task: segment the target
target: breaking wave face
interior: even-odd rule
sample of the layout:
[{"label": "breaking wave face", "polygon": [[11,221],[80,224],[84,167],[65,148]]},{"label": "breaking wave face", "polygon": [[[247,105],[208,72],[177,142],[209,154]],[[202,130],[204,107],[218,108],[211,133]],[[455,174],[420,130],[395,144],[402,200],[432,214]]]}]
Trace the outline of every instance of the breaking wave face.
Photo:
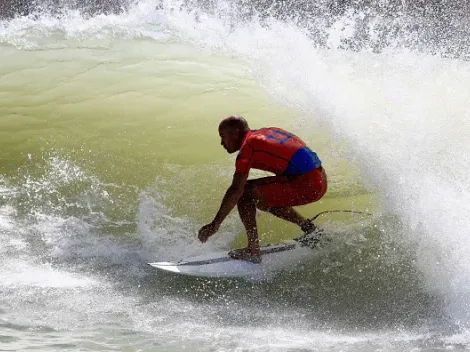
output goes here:
[{"label": "breaking wave face", "polygon": [[[456,324],[466,327],[470,320],[470,263],[465,254],[470,251],[470,189],[466,175],[470,172],[469,113],[467,103],[470,99],[470,66],[465,60],[469,48],[466,21],[461,8],[437,9],[435,13],[420,13],[419,8],[408,10],[406,6],[393,13],[394,7],[372,9],[348,7],[331,11],[324,4],[316,9],[285,9],[273,7],[261,9],[241,3],[234,6],[220,0],[207,9],[192,5],[181,10],[167,2],[157,12],[159,20],[184,40],[188,40],[210,50],[236,56],[246,62],[253,75],[275,99],[303,113],[306,119],[313,115],[318,121],[311,121],[310,127],[314,129],[317,123],[326,125],[349,145],[349,156],[358,162],[366,178],[379,192],[386,210],[398,216],[403,225],[403,233],[392,234],[400,245],[413,251],[416,256],[416,265],[423,273],[428,290],[445,298],[451,316]],[[451,34],[442,28],[442,16],[452,16]],[[149,3],[141,3],[132,10],[142,11]],[[444,58],[449,54],[454,55],[453,59]]]},{"label": "breaking wave face", "polygon": [[[405,13],[390,18],[367,9],[349,9],[328,23],[325,16],[283,20],[259,16],[239,24],[239,19],[225,3],[219,3],[218,15],[197,16],[197,21],[190,21],[185,13],[172,14],[170,25],[179,33],[204,47],[225,52],[245,60],[258,80],[276,99],[308,116],[314,116],[320,121],[312,121],[311,128],[322,122],[349,144],[349,156],[359,163],[364,175],[379,192],[386,210],[398,216],[403,225],[403,233],[393,234],[398,244],[415,252],[417,266],[423,273],[428,290],[441,296],[448,304],[449,314],[457,325],[467,327],[470,320],[470,262],[466,254],[470,249],[470,188],[466,176],[470,170],[470,144],[466,137],[470,131],[468,103],[470,96],[467,88],[470,84],[470,65],[464,60],[468,50],[467,39],[460,35],[466,30],[463,22],[456,25],[462,30],[454,32],[455,39],[447,41],[437,18],[430,16],[415,17]],[[430,55],[435,52],[456,54],[453,60],[439,55]],[[454,21],[463,20],[461,16]]]},{"label": "breaking wave face", "polygon": [[275,100],[295,109],[304,117],[302,123],[313,129],[318,125],[325,126],[348,146],[346,157],[358,164],[369,185],[378,192],[385,212],[393,214],[401,224],[401,231],[383,234],[414,255],[416,267],[424,274],[426,290],[443,298],[453,323],[467,329],[470,322],[470,261],[467,254],[470,250],[470,185],[467,180],[470,169],[470,112],[467,105],[470,100],[470,66],[466,60],[469,53],[469,23],[464,3],[447,7],[436,2],[431,11],[419,3],[391,2],[386,6],[362,7],[352,4],[335,6],[329,1],[305,2],[295,8],[280,2],[265,3],[217,1],[187,2],[163,1],[141,1],[102,9],[77,3],[51,11],[48,3],[25,6],[28,15],[2,21],[0,27],[0,42],[28,49],[48,48],[43,38],[57,36],[72,43],[81,43],[91,39],[145,39],[188,42],[215,53],[228,55],[243,61],[259,83]]}]

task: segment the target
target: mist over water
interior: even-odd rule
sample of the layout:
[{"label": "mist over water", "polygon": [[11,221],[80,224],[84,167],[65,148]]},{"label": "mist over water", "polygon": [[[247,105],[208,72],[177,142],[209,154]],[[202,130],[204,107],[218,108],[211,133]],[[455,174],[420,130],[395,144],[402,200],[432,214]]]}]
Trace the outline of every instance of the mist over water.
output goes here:
[{"label": "mist over water", "polygon": [[[470,71],[466,4],[392,2],[359,6],[354,3],[302,2],[294,6],[284,3],[142,1],[122,4],[62,3],[55,7],[45,2],[23,5],[24,12],[13,10],[0,23],[2,125],[4,132],[0,185],[1,291],[1,333],[16,344],[34,345],[38,325],[42,348],[66,346],[99,349],[107,346],[106,337],[119,346],[181,350],[195,345],[203,350],[310,350],[314,347],[325,350],[401,350],[468,346],[470,263],[466,254],[470,249],[470,188],[466,177],[470,171],[469,114]],[[144,267],[147,261],[171,259],[229,247],[243,228],[233,213],[219,233],[208,245],[198,244],[194,234],[215,208],[232,172],[231,161],[211,150],[219,144],[213,130],[222,114],[247,113],[254,125],[282,124],[310,137],[327,167],[331,184],[323,208],[360,208],[370,194],[379,201],[372,219],[347,221],[343,226],[331,218],[321,224],[338,238],[333,247],[293,273],[281,273],[269,283],[205,281],[160,275]],[[278,224],[260,216],[261,227],[288,232]],[[358,170],[358,175],[341,166],[343,162]],[[64,309],[70,312],[67,316],[55,315]],[[202,126],[194,129],[192,117]],[[96,345],[86,345],[89,337]],[[126,335],[137,341],[133,346]]]}]

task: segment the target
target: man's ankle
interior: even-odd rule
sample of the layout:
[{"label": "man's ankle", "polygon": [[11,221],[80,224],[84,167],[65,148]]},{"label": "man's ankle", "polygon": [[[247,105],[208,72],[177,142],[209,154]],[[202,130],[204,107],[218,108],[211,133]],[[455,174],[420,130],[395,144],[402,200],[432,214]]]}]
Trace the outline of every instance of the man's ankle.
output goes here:
[{"label": "man's ankle", "polygon": [[314,223],[309,219],[305,219],[300,226],[302,230],[305,234],[308,234],[314,232],[317,228]]}]

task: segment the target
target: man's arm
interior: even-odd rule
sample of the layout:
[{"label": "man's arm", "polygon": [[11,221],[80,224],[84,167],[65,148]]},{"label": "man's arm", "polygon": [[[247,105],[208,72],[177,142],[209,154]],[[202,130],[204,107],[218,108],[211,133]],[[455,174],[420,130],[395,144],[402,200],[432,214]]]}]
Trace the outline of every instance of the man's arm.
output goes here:
[{"label": "man's arm", "polygon": [[244,190],[248,175],[242,173],[236,172],[233,177],[232,184],[227,190],[222,201],[220,208],[215,217],[213,221],[214,224],[220,225],[223,221],[228,215],[238,202],[244,191]]},{"label": "man's arm", "polygon": [[198,237],[201,242],[204,242],[218,230],[221,224],[238,202],[244,191],[248,175],[248,174],[237,172],[235,172],[232,182],[231,186],[227,190],[225,194],[218,212],[211,223],[204,226],[200,229]]}]

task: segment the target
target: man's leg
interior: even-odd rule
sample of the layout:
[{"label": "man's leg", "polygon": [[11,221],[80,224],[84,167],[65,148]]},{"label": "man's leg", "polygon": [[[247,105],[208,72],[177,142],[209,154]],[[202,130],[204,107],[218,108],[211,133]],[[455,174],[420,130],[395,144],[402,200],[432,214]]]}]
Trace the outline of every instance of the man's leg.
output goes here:
[{"label": "man's leg", "polygon": [[263,208],[261,204],[258,208],[265,211],[269,212],[275,216],[298,225],[304,232],[309,233],[315,231],[316,227],[313,222],[305,218],[292,207],[265,207]]},{"label": "man's leg", "polygon": [[256,203],[258,199],[255,188],[252,184],[247,184],[244,192],[237,205],[239,214],[242,222],[246,230],[248,240],[248,244],[247,248],[240,251],[234,251],[232,256],[236,258],[245,259],[258,263],[261,262],[261,258],[257,228],[256,217]]},{"label": "man's leg", "polygon": [[[302,244],[314,248],[318,244],[319,236],[315,233],[317,229],[313,221],[306,219],[295,210],[292,206],[303,205],[317,201],[324,195],[327,189],[327,183],[326,174],[323,168],[317,168],[307,173],[293,177],[287,177],[277,176],[269,178],[254,180],[260,200],[257,204],[258,209],[267,211],[280,218],[297,224],[305,234],[296,240]],[[312,232],[315,235],[311,236]]]}]

